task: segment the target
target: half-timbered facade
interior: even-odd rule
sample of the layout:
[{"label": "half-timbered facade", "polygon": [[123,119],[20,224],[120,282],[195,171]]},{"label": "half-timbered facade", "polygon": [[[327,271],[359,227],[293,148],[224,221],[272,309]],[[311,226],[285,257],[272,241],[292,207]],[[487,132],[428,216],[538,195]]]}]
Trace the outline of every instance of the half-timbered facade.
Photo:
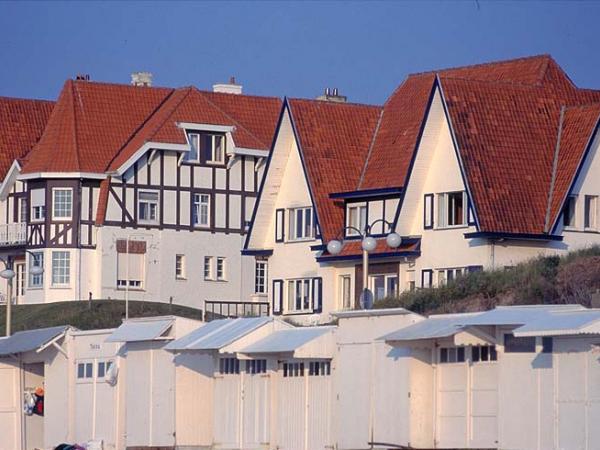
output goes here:
[{"label": "half-timbered facade", "polygon": [[5,177],[7,218],[18,218],[23,230],[23,272],[34,265],[43,266],[44,274],[30,276],[23,283],[23,303],[33,303],[94,298],[133,299],[172,302],[203,308],[205,300],[239,301],[252,299],[255,292],[255,267],[253,258],[241,256],[240,251],[253,208],[280,107],[279,99],[220,92],[205,92],[192,87],[175,89],[96,83],[85,80],[68,80],[65,85],[41,138],[22,164],[12,166]]},{"label": "half-timbered facade", "polygon": [[[508,267],[537,255],[561,253],[600,243],[597,201],[600,191],[597,156],[600,91],[577,88],[550,56],[539,56],[408,76],[382,107],[296,99],[286,99],[244,254],[268,260],[270,283],[269,299],[275,314],[285,314],[300,322],[329,321],[331,311],[357,308],[363,288],[361,237],[366,232],[376,238],[376,247],[369,255],[368,289],[375,301],[409,290],[444,284],[467,272]],[[393,230],[403,238],[399,248],[389,248],[384,237]],[[340,254],[329,254],[326,245],[335,239],[344,241]],[[309,219],[315,230],[299,235],[296,230],[307,226]]]}]

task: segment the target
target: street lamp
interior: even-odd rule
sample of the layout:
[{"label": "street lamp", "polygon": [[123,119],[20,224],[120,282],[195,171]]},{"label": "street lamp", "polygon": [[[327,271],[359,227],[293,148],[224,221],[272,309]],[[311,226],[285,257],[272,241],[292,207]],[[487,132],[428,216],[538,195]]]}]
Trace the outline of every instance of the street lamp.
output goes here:
[{"label": "street lamp", "polygon": [[[377,243],[376,239],[371,234],[372,227],[380,222],[384,223],[392,230],[393,228],[392,224],[384,219],[378,219],[369,225],[366,225],[364,231],[352,226],[345,226],[340,233],[342,237],[347,230],[353,230],[362,238],[361,242],[363,266],[363,289],[360,300],[363,309],[369,309],[372,305],[372,298],[369,297],[370,293],[367,287],[368,281],[369,252],[375,250]],[[402,238],[396,231],[390,231],[386,236],[386,243],[389,248],[398,248],[402,243]],[[333,239],[327,243],[327,251],[333,255],[337,255],[342,251],[344,244],[343,239]]]},{"label": "street lamp", "polygon": [[[16,274],[12,267],[13,267],[12,261],[10,258],[6,259],[0,257],[0,261],[2,261],[5,267],[4,270],[0,271],[0,277],[7,280],[8,286],[7,291],[6,314],[6,335],[8,338],[11,334],[12,314],[12,281]],[[33,256],[33,264],[29,271],[30,274],[35,276],[40,275],[44,272],[43,266],[38,264],[38,255],[35,254],[26,250],[27,253]]]}]

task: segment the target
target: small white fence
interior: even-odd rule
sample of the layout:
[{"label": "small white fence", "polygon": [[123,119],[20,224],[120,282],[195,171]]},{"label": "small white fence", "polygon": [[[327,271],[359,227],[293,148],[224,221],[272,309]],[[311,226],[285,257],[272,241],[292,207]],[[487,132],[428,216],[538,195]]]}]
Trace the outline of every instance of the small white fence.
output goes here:
[{"label": "small white fence", "polygon": [[4,224],[0,225],[0,247],[18,245],[25,244],[26,240],[26,223],[14,223],[12,224]]}]

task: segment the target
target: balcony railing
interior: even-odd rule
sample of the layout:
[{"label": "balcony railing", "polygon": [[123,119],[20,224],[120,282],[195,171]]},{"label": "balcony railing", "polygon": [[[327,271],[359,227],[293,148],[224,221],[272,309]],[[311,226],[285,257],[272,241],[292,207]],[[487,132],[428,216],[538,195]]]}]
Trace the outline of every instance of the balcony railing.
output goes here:
[{"label": "balcony railing", "polygon": [[11,224],[0,224],[0,247],[14,246],[19,245],[24,245],[26,242],[26,223],[15,223]]},{"label": "balcony railing", "polygon": [[205,303],[204,321],[208,321],[225,318],[252,317],[269,316],[270,312],[270,306],[268,302],[252,302],[230,301],[207,301]]}]

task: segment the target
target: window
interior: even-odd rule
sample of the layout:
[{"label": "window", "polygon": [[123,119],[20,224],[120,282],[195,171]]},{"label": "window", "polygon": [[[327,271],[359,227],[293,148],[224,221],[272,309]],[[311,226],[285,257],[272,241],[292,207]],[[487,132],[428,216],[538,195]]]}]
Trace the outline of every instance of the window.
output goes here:
[{"label": "window", "polygon": [[27,212],[28,208],[27,203],[27,198],[20,198],[19,203],[19,222],[22,223],[26,223],[27,221]]},{"label": "window", "polygon": [[93,363],[91,362],[83,362],[77,364],[77,379],[79,380],[83,380],[92,379],[93,377]]},{"label": "window", "polygon": [[138,221],[142,223],[158,223],[158,202],[159,196],[158,192],[140,191],[138,194]]},{"label": "window", "polygon": [[406,290],[411,291],[411,292],[415,290],[416,286],[415,277],[415,270],[411,270],[406,272]]},{"label": "window", "polygon": [[424,216],[423,229],[432,229],[434,224],[434,194],[424,194],[424,213],[423,218]]},{"label": "window", "polygon": [[553,338],[551,337],[542,337],[542,353],[553,353]]},{"label": "window", "polygon": [[303,240],[312,239],[314,236],[314,232],[312,212],[312,208],[309,207],[289,209],[289,232],[290,240]]},{"label": "window", "polygon": [[295,279],[293,280],[288,280],[288,312],[303,312],[312,311],[312,279]]},{"label": "window", "polygon": [[185,279],[186,276],[185,271],[185,255],[181,254],[177,254],[175,258],[175,275],[176,279],[181,280]]},{"label": "window", "polygon": [[266,359],[261,359],[257,360],[246,360],[246,374],[263,374],[267,372],[267,363]]},{"label": "window", "polygon": [[467,220],[466,193],[462,191],[458,192],[443,193],[438,195],[438,222],[440,227],[453,227],[466,225]]},{"label": "window", "polygon": [[[118,253],[117,266],[117,288],[124,289],[135,289],[139,290],[143,289],[143,285],[145,268],[145,253],[132,253]],[[135,248],[135,241],[130,241],[129,244],[131,249]]]},{"label": "window", "polygon": [[563,213],[563,223],[564,227],[576,227],[576,196],[569,196],[566,201],[564,206]]},{"label": "window", "polygon": [[67,251],[52,251],[52,286],[68,286],[70,283],[70,253]]},{"label": "window", "polygon": [[267,292],[267,272],[268,268],[267,261],[255,261],[255,293],[259,294],[263,294]]},{"label": "window", "polygon": [[25,294],[25,277],[26,279],[25,262],[15,262],[14,267],[16,274],[15,280],[16,296],[19,297],[23,297]]},{"label": "window", "polygon": [[369,287],[373,295],[375,301],[381,300],[387,297],[396,296],[398,293],[398,276],[394,274],[395,275],[373,275],[369,276]]},{"label": "window", "polygon": [[444,348],[440,348],[440,356],[439,363],[460,363],[465,361],[465,347],[452,347],[446,348],[442,347]]},{"label": "window", "polygon": [[206,227],[210,226],[210,195],[206,194],[194,194],[193,222],[194,226]]},{"label": "window", "polygon": [[72,198],[73,192],[72,188],[53,188],[52,192],[53,196],[53,208],[52,213],[53,219],[58,220],[72,219]]},{"label": "window", "polygon": [[351,276],[347,275],[341,275],[340,278],[340,293],[342,308],[346,310],[353,309],[353,303],[351,285]]},{"label": "window", "polygon": [[331,373],[331,365],[329,361],[309,361],[309,369],[308,376],[329,376]]},{"label": "window", "polygon": [[300,377],[304,376],[304,363],[292,362],[286,362],[282,364],[283,372],[283,378],[294,377]]},{"label": "window", "polygon": [[45,189],[33,189],[30,191],[31,203],[31,213],[30,221],[34,222],[37,221],[43,221],[45,218]]},{"label": "window", "polygon": [[424,288],[430,288],[432,287],[433,279],[433,271],[430,269],[423,269],[421,272],[421,287]]},{"label": "window", "polygon": [[516,337],[511,334],[504,334],[504,349],[505,353],[534,353],[536,349],[536,337]]},{"label": "window", "polygon": [[100,379],[104,378],[109,370],[113,363],[112,361],[99,361],[97,364],[97,378]]},{"label": "window", "polygon": [[204,279],[207,280],[211,280],[213,279],[212,274],[212,264],[213,258],[209,256],[205,256],[204,259]]},{"label": "window", "polygon": [[43,252],[30,252],[29,255],[29,268],[30,266],[29,275],[29,288],[38,288],[43,287],[43,273],[39,274],[40,275],[35,275],[31,273],[31,267],[43,267],[44,256]]},{"label": "window", "polygon": [[217,257],[216,260],[216,280],[221,281],[225,281],[226,279],[226,266],[225,268],[226,259],[223,257]]},{"label": "window", "polygon": [[438,285],[442,286],[452,282],[462,275],[466,270],[462,268],[451,268],[449,269],[442,269],[438,271]]},{"label": "window", "polygon": [[478,362],[497,361],[497,352],[495,346],[472,346],[472,360],[474,363]]},{"label": "window", "polygon": [[[366,227],[367,221],[367,209],[366,205],[349,205],[347,209],[347,226],[356,228],[362,232],[364,232]],[[355,236],[360,234],[352,229],[347,229],[347,236]]]},{"label": "window", "polygon": [[184,159],[187,161],[199,162],[199,135],[196,133],[189,133],[188,138],[190,145],[190,151],[186,154]]},{"label": "window", "polygon": [[586,229],[597,229],[597,207],[598,197],[594,196],[586,195],[585,198],[585,208],[584,225]]},{"label": "window", "polygon": [[188,138],[190,145],[190,151],[185,155],[185,160],[191,162],[200,162],[204,161],[208,163],[217,164],[224,164],[225,160],[225,136],[220,134],[198,133],[189,133]]},{"label": "window", "polygon": [[219,371],[221,375],[228,374],[240,374],[240,363],[239,359],[235,358],[219,358]]}]

